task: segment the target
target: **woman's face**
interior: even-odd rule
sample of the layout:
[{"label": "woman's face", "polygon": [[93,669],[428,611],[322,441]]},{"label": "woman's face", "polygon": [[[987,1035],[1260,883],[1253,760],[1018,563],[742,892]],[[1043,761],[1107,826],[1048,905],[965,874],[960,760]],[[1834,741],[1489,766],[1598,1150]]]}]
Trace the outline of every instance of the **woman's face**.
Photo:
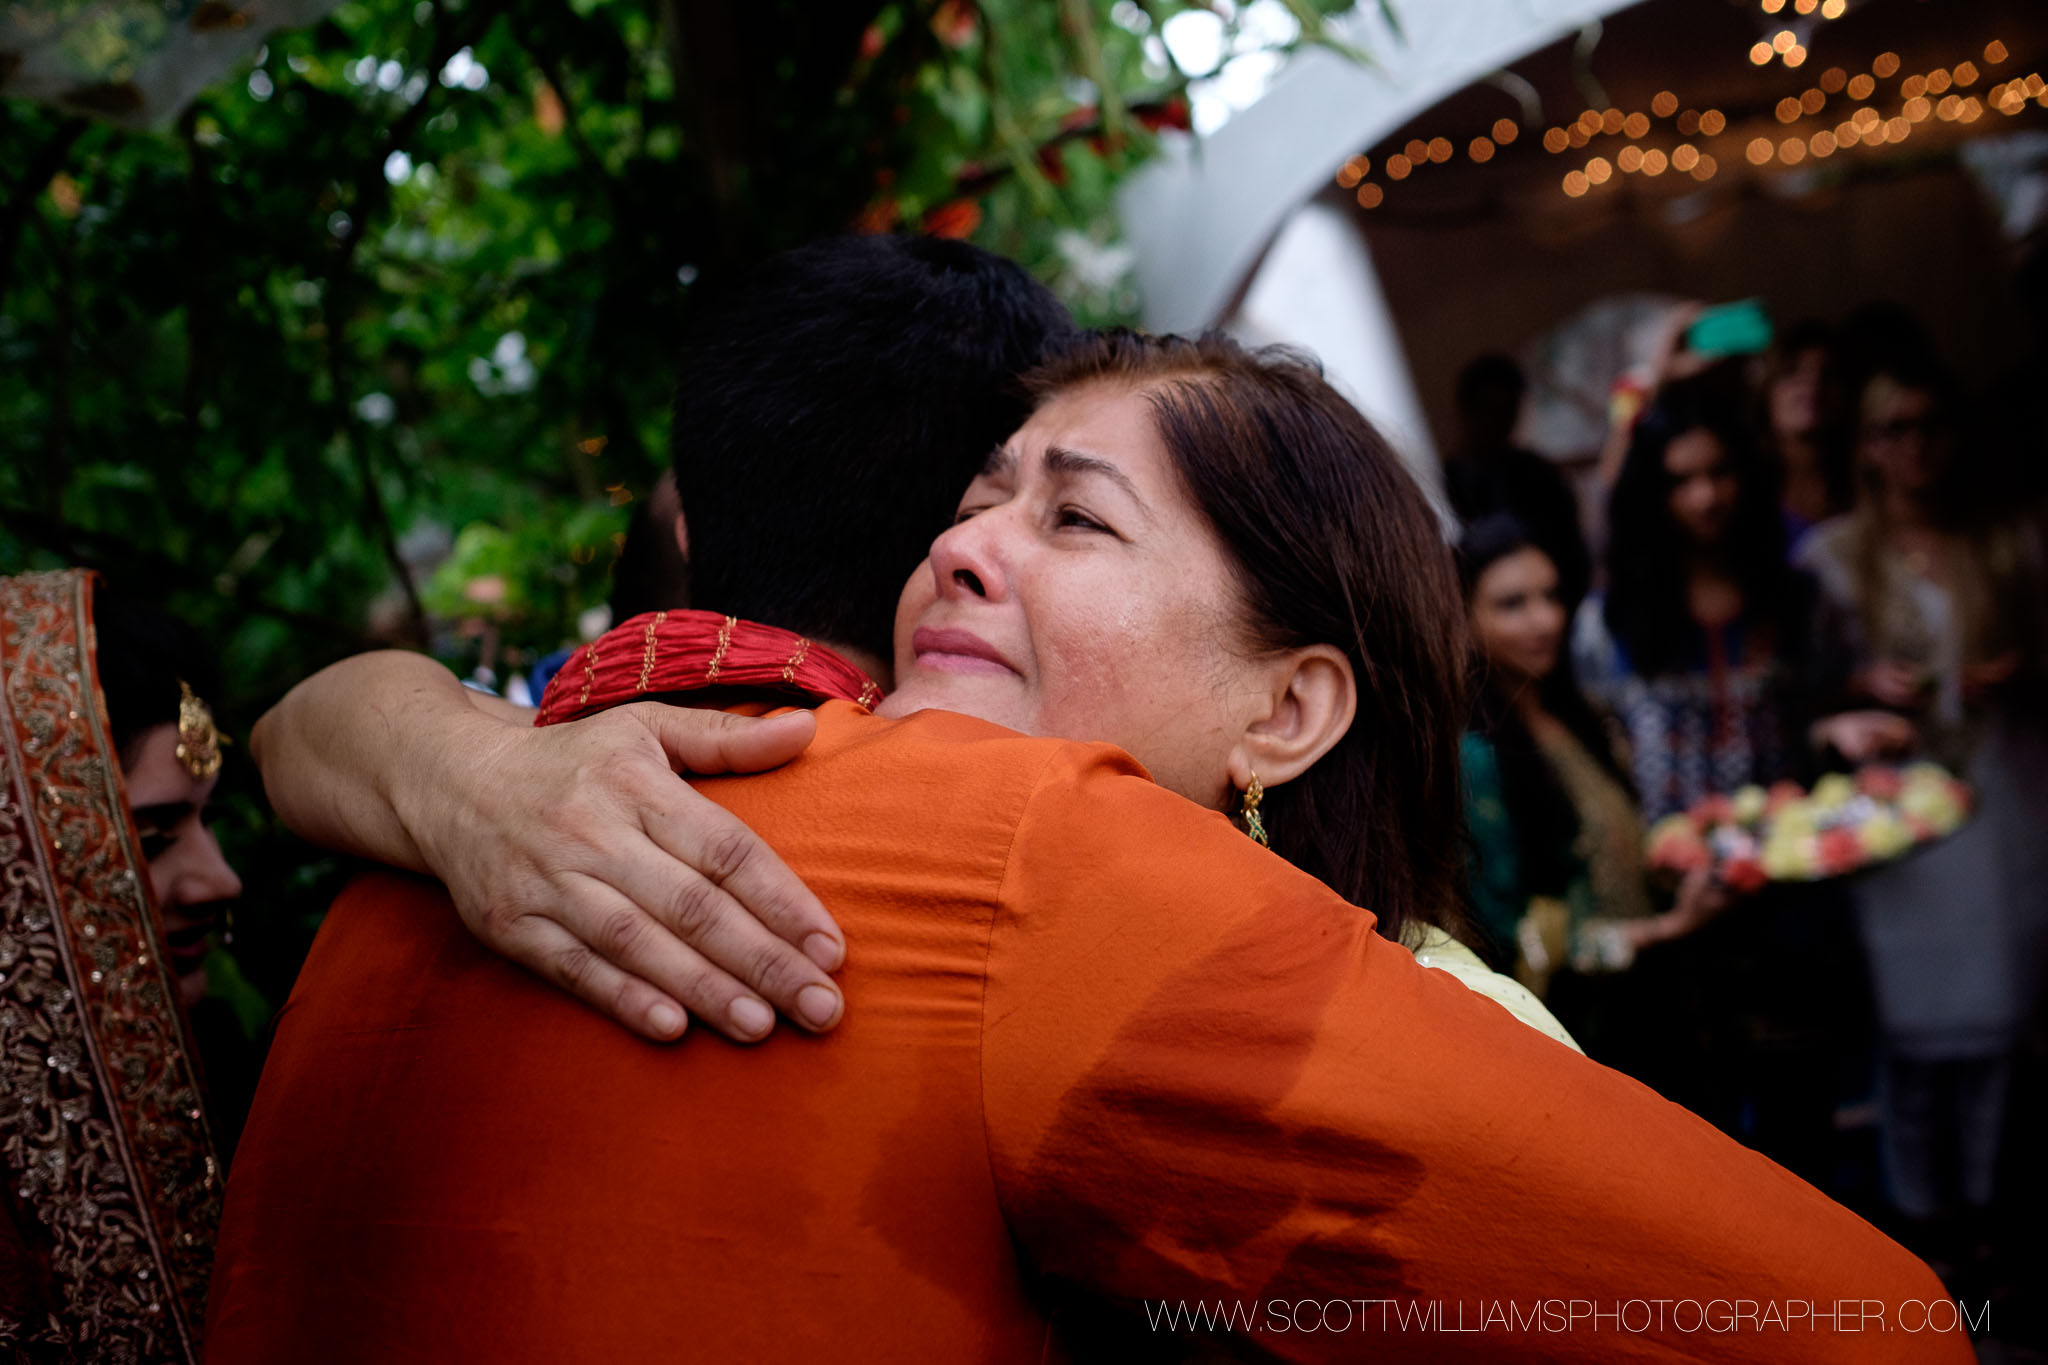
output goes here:
[{"label": "woman's face", "polygon": [[1796,353],[1786,368],[1770,385],[1767,398],[1770,423],[1779,439],[1806,437],[1819,426],[1822,391],[1826,376],[1828,352],[1822,347],[1808,347]]},{"label": "woman's face", "polygon": [[1470,613],[1475,642],[1490,665],[1516,679],[1532,682],[1546,677],[1558,666],[1567,618],[1559,594],[1558,574],[1549,557],[1541,550],[1530,546],[1493,562],[1479,577],[1473,589]]},{"label": "woman's face", "polygon": [[203,963],[218,904],[239,897],[243,884],[225,860],[202,815],[217,778],[195,778],[177,758],[178,732],[175,725],[162,724],[143,733],[123,776],[156,903],[160,909],[165,943],[182,1001],[189,1008],[204,996],[207,983]]},{"label": "woman's face", "polygon": [[1691,542],[1702,547],[1716,545],[1724,538],[1733,520],[1739,496],[1739,480],[1720,439],[1704,428],[1695,428],[1672,438],[1665,451],[1664,466],[1669,481],[1668,506],[1672,519]]},{"label": "woman's face", "polygon": [[973,715],[1028,734],[1114,743],[1137,757],[1163,786],[1215,808],[1232,788],[1227,759],[1258,703],[1257,671],[1244,639],[1242,592],[1210,527],[1193,503],[1156,432],[1145,396],[1127,387],[1101,383],[1077,387],[1044,404],[969,486],[954,526],[939,536],[900,599],[895,635],[897,686],[882,709],[893,717],[932,707]]},{"label": "woman's face", "polygon": [[1951,446],[1933,394],[1921,389],[1905,387],[1881,378],[1873,381],[1865,395],[1860,453],[1865,464],[1876,472],[1891,490],[1913,498],[1929,493],[1945,472]]}]

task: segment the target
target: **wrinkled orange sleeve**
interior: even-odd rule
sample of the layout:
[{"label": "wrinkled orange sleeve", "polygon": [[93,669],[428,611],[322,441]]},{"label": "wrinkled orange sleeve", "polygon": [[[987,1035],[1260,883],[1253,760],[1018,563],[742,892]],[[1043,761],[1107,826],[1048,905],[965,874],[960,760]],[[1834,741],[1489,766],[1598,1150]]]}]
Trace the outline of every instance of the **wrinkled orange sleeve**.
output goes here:
[{"label": "wrinkled orange sleeve", "polygon": [[1112,1294],[1150,1321],[1200,1302],[1282,1358],[1649,1360],[1968,1361],[1972,1356],[1941,1283],[1912,1255],[1801,1181],[1638,1084],[1555,1043],[1374,933],[1371,918],[1236,832],[1225,820],[1069,748],[1049,763],[1017,829],[991,933],[983,1031],[983,1097],[999,1200],[1018,1242],[1049,1275]]}]

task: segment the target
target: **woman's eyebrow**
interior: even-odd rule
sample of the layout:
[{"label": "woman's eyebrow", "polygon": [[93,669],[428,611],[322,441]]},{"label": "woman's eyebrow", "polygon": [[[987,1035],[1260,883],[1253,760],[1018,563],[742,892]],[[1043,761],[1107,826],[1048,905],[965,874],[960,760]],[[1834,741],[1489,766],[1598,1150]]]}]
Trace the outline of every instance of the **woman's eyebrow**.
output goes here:
[{"label": "woman's eyebrow", "polygon": [[1072,476],[1099,475],[1108,478],[1122,488],[1134,502],[1144,505],[1144,500],[1130,478],[1114,464],[1101,458],[1062,447],[1049,447],[1045,459],[1046,469],[1052,473]]},{"label": "woman's eyebrow", "polygon": [[135,808],[132,812],[137,825],[150,825],[165,827],[177,824],[189,815],[194,808],[190,802],[168,802]]}]

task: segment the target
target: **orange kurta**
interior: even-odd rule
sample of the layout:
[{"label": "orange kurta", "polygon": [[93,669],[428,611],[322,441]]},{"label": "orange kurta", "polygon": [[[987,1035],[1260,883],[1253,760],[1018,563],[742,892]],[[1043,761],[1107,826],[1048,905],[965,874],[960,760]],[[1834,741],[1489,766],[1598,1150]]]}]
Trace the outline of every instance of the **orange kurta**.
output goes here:
[{"label": "orange kurta", "polygon": [[1574,1054],[1373,933],[1370,919],[1208,813],[1158,788],[1116,749],[1037,740],[939,712],[892,723],[828,702],[812,749],[787,769],[701,785],[763,835],[836,913],[849,939],[846,1022],[823,1039],[786,1030],[748,1050],[698,1032],[676,1047],[648,1045],[478,946],[434,884],[385,873],[362,879],[336,904],[286,1010],[230,1180],[208,1339],[214,1362],[1040,1361],[1060,1346],[1026,1269],[1124,1300],[1217,1301],[1269,1351],[1299,1359],[1968,1360],[1952,1316],[1936,1278],[1908,1254],[1811,1188],[1633,1082]]}]

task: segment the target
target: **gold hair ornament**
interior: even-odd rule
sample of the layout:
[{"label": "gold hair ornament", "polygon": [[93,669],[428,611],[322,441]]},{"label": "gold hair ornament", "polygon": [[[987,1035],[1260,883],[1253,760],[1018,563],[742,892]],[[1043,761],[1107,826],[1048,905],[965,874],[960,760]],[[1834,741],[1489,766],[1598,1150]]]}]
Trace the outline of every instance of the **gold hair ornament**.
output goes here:
[{"label": "gold hair ornament", "polygon": [[181,678],[176,757],[193,777],[203,779],[214,777],[222,766],[221,746],[229,742],[218,730],[208,707]]},{"label": "gold hair ornament", "polygon": [[1264,787],[1254,771],[1242,796],[1242,812],[1247,834],[1262,847],[1270,847],[1269,839],[1260,811]]}]

